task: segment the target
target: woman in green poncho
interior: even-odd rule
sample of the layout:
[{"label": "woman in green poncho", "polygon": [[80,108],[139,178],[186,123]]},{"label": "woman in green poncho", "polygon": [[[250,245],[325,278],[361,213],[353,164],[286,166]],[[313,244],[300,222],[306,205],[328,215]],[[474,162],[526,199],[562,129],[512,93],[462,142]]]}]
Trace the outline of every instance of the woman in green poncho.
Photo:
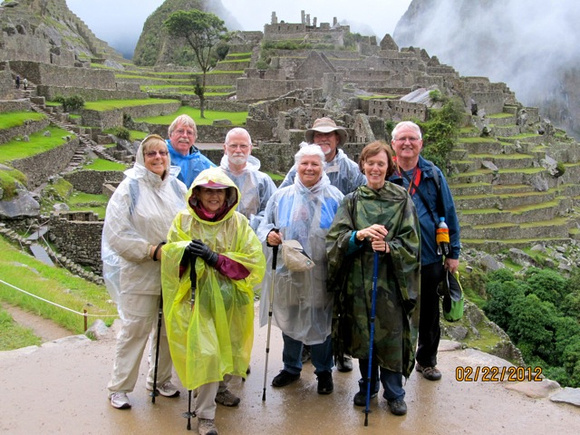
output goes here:
[{"label": "woman in green poncho", "polygon": [[420,234],[419,225],[413,202],[406,190],[385,180],[391,175],[394,169],[391,147],[379,141],[366,145],[361,154],[359,166],[367,178],[367,183],[345,197],[335,216],[333,223],[327,235],[329,290],[335,292],[335,300],[333,324],[333,348],[335,355],[350,354],[359,359],[361,378],[359,382],[360,391],[354,395],[354,404],[363,407],[366,403],[367,380],[369,357],[371,299],[374,252],[379,252],[379,265],[377,285],[375,328],[373,348],[371,378],[371,397],[376,397],[379,390],[379,378],[384,388],[383,395],[391,412],[396,415],[403,415],[407,412],[402,381],[403,376],[408,377],[413,369],[420,284]]},{"label": "woman in green poncho", "polygon": [[239,201],[239,191],[233,182],[218,168],[211,168],[203,171],[196,177],[187,195],[187,209],[179,212],[173,221],[167,239],[168,243],[163,249],[162,276],[164,311],[171,354],[176,371],[183,385],[190,390],[197,389],[196,414],[199,420],[199,433],[218,433],[214,423],[216,407],[215,399],[219,383],[227,375],[246,376],[253,342],[254,288],[262,279],[265,271],[265,260],[260,242],[251,228],[246,217],[235,211]]}]

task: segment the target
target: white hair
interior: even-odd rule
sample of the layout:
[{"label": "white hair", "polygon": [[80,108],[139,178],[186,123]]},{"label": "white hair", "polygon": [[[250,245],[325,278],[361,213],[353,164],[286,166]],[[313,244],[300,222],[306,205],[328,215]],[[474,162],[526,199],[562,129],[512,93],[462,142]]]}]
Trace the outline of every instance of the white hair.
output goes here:
[{"label": "white hair", "polygon": [[295,154],[295,164],[298,165],[304,156],[316,156],[320,158],[321,162],[324,166],[325,162],[325,158],[324,154],[319,146],[312,144],[301,146],[300,150]]}]

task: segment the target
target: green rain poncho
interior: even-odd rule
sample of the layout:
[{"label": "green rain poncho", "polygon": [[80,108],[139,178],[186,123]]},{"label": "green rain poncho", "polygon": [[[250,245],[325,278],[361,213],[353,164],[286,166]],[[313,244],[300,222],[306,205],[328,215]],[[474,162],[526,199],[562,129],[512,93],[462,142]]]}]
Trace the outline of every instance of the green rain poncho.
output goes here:
[{"label": "green rain poncho", "polygon": [[358,248],[353,241],[353,231],[366,228],[373,224],[383,224],[389,232],[386,239],[390,247],[390,254],[380,254],[377,289],[374,350],[378,365],[408,377],[414,365],[414,352],[418,319],[418,305],[420,286],[420,241],[419,224],[412,200],[405,190],[387,181],[379,191],[362,186],[346,197],[338,210],[327,236],[328,268],[328,289],[335,292],[335,300],[333,320],[333,351],[337,355],[343,352],[358,358],[369,358],[370,320],[374,256],[370,243],[365,242]]},{"label": "green rain poncho", "polygon": [[[189,201],[186,209],[177,214],[169,231],[167,243],[163,248],[162,263],[163,308],[171,354],[176,371],[184,387],[191,390],[205,384],[222,380],[226,373],[245,377],[249,363],[253,341],[254,296],[253,288],[262,280],[265,270],[265,261],[261,244],[244,216],[235,211],[239,198],[239,191],[233,182],[217,167],[203,171],[194,181],[186,198],[191,199],[194,187],[212,181],[228,186],[226,199],[229,209],[222,219],[214,222],[203,220],[194,212]],[[200,239],[212,250],[243,265],[250,273],[245,279],[235,280],[223,275],[200,258],[196,259],[195,265],[196,279],[194,304],[191,295],[190,266],[180,275],[180,262],[185,248],[192,239]]]}]

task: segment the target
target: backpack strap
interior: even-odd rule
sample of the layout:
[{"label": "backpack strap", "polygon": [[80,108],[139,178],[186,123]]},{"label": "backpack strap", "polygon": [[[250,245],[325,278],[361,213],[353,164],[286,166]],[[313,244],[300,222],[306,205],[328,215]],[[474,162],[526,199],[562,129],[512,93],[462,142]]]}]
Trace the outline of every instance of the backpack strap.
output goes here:
[{"label": "backpack strap", "polygon": [[137,202],[139,195],[139,185],[137,180],[132,178],[131,177],[129,184],[129,189],[130,197],[131,201],[129,207],[129,212],[131,216],[133,215]]}]

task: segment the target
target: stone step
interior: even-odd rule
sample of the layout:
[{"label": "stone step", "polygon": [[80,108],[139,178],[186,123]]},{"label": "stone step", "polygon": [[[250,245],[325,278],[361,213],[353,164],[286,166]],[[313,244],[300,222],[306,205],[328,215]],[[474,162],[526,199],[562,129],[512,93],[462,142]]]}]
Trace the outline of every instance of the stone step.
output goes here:
[{"label": "stone step", "polygon": [[517,120],[517,116],[513,114],[505,113],[499,113],[495,114],[487,115],[487,118],[491,124],[497,127],[502,126],[515,125]]},{"label": "stone step", "polygon": [[471,154],[467,160],[453,161],[452,159],[452,164],[457,165],[458,168],[465,168],[466,170],[459,172],[464,172],[476,170],[486,167],[481,163],[486,162],[491,162],[499,169],[505,169],[528,168],[532,167],[537,162],[535,156],[526,154],[508,154],[510,155],[502,154]]},{"label": "stone step", "polygon": [[497,240],[507,241],[512,240],[536,238],[565,238],[569,237],[569,226],[571,225],[568,219],[564,218],[558,218],[548,221],[542,221],[518,224],[510,223],[502,223],[487,225],[465,225],[461,227],[461,233],[462,239]]},{"label": "stone step", "polygon": [[509,210],[519,207],[539,204],[555,200],[558,193],[555,189],[551,189],[545,192],[530,191],[525,193],[496,195],[484,194],[459,196],[455,196],[454,199],[456,206],[459,210],[488,209]]},{"label": "stone step", "polygon": [[497,239],[476,239],[464,238],[462,233],[462,238],[461,240],[463,249],[475,249],[491,253],[492,254],[501,252],[509,248],[526,249],[537,244],[567,244],[573,236],[560,238],[558,237],[551,237],[545,238],[537,237],[518,239],[501,240]]},{"label": "stone step", "polygon": [[461,225],[488,225],[505,223],[520,224],[554,219],[560,216],[566,208],[568,201],[554,201],[543,203],[528,207],[510,210],[486,209],[478,209],[462,210],[458,211],[459,220]]}]

